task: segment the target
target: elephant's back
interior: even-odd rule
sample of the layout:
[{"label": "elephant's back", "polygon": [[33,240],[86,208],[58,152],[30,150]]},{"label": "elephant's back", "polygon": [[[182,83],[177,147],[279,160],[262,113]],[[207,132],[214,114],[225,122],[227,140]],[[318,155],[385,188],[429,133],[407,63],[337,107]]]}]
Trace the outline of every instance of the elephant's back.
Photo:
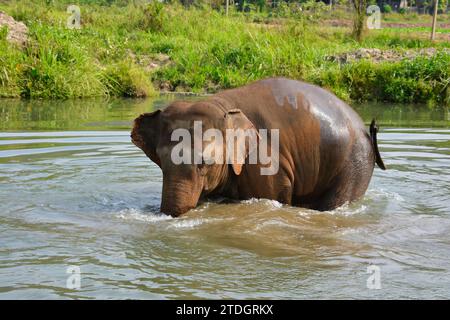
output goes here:
[{"label": "elephant's back", "polygon": [[357,113],[348,105],[330,92],[315,85],[295,80],[284,78],[269,78],[252,83],[248,85],[235,89],[228,90],[221,93],[219,95],[229,100],[233,100],[233,105],[241,109],[250,119],[256,121],[255,125],[263,127],[267,129],[275,128],[281,122],[284,128],[287,126],[296,126],[300,125],[311,116],[319,122],[324,130],[330,127],[334,131],[350,126],[356,129],[364,129],[364,123]]},{"label": "elephant's back", "polygon": [[300,81],[283,78],[272,78],[260,81],[261,85],[267,87],[271,92],[274,100],[279,107],[290,107],[298,111],[299,115],[306,111],[313,113],[318,120],[323,121],[332,122],[334,126],[346,126],[349,120],[353,126],[365,127],[358,114],[348,105],[332,93],[318,86]]}]

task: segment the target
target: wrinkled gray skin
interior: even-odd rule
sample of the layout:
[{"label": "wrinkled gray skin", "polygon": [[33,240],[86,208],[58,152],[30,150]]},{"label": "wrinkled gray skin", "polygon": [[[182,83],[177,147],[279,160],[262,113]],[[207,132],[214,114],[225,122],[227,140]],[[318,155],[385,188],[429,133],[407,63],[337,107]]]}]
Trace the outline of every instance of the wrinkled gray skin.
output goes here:
[{"label": "wrinkled gray skin", "polygon": [[[371,127],[371,135],[368,134],[362,120],[350,107],[328,91],[306,83],[282,78],[275,78],[258,81],[246,86],[221,92],[202,101],[190,102],[174,102],[163,110],[144,114],[137,118],[131,135],[133,143],[144,151],[146,155],[162,169],[163,183],[161,211],[172,216],[178,216],[195,207],[201,197],[219,195],[234,199],[267,198],[287,204],[321,210],[329,210],[359,198],[365,193],[372,175],[375,162],[384,169],[376,144],[376,129],[374,121]],[[220,129],[224,136],[226,128],[243,129],[280,129],[279,172],[274,175],[265,176],[260,174],[261,164],[237,164],[187,164],[175,165],[171,160],[171,150],[179,142],[171,142],[171,132],[177,128],[193,129],[194,120],[203,121],[203,131],[209,128]],[[247,154],[253,150],[246,149]]]}]

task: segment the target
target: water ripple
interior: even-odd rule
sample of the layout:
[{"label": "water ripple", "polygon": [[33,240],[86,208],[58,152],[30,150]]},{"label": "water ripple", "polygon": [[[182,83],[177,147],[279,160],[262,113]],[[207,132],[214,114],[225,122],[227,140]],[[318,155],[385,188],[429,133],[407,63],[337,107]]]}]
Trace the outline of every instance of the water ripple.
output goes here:
[{"label": "water ripple", "polygon": [[[374,298],[450,298],[450,255],[448,237],[450,230],[450,161],[450,129],[384,129],[380,136],[381,153],[390,170],[384,172],[376,168],[370,187],[363,199],[328,212],[321,212],[288,206],[272,200],[256,199],[241,201],[206,201],[180,218],[172,218],[159,212],[162,178],[160,170],[130,143],[128,131],[1,132],[0,138],[0,298],[272,298]],[[366,288],[367,266],[372,264],[380,265],[384,290],[374,292]],[[80,266],[82,274],[82,288],[76,291],[66,289],[67,266]]]}]

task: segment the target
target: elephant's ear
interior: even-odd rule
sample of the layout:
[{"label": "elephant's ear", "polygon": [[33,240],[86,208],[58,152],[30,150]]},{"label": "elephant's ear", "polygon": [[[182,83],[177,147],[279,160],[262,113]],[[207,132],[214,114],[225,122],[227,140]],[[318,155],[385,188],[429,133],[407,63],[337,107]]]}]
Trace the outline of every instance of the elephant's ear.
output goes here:
[{"label": "elephant's ear", "polygon": [[[226,116],[227,122],[227,156],[228,163],[231,163],[233,170],[236,175],[240,175],[244,163],[249,154],[256,151],[258,142],[260,137],[254,125],[240,109],[233,109],[228,111]],[[244,134],[244,137],[230,140],[230,132],[239,135]],[[230,153],[232,147],[234,150]],[[231,128],[231,132],[228,131]]]},{"label": "elephant's ear", "polygon": [[134,125],[131,134],[131,139],[134,144],[138,147],[154,162],[161,168],[161,163],[159,158],[156,152],[156,148],[158,144],[160,135],[160,116],[161,110],[157,110],[150,113],[144,113],[134,120]]}]

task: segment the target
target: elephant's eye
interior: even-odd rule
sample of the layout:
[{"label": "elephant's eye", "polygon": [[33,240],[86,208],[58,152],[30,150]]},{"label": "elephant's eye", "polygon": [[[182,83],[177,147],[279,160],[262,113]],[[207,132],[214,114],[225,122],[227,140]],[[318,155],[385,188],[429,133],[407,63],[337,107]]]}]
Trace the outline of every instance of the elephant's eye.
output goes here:
[{"label": "elephant's eye", "polygon": [[198,165],[197,168],[199,171],[200,175],[206,175],[207,171],[207,169],[208,165],[203,163],[203,164]]}]

